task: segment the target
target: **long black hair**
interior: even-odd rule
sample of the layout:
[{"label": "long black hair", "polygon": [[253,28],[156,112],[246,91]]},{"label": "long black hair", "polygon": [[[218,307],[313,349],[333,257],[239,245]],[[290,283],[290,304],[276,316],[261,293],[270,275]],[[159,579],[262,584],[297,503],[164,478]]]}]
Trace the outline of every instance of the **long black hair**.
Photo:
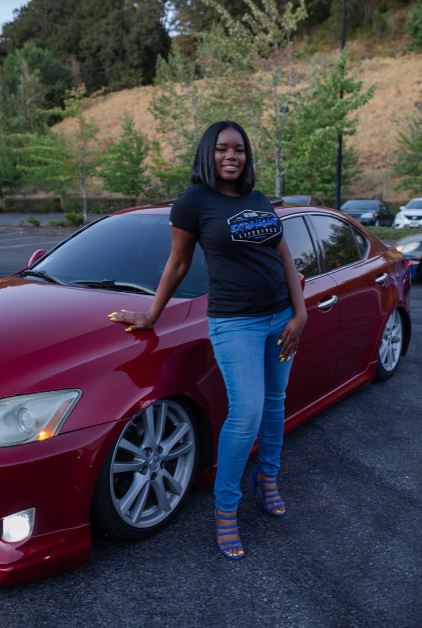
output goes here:
[{"label": "long black hair", "polygon": [[238,123],[228,120],[215,122],[205,131],[199,143],[195,156],[191,172],[191,184],[201,183],[215,191],[219,191],[218,190],[214,164],[214,153],[218,135],[223,130],[227,128],[232,128],[238,131],[242,136],[245,144],[246,162],[242,173],[236,182],[236,187],[239,194],[247,194],[254,188],[255,182],[255,174],[253,165],[251,145],[248,137],[245,131]]}]

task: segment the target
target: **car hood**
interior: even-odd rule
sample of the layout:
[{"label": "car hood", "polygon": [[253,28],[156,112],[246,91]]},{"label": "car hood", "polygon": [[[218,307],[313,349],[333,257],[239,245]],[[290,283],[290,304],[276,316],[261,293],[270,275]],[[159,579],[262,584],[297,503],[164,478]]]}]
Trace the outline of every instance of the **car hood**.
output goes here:
[{"label": "car hood", "polygon": [[45,382],[54,382],[56,374],[122,350],[139,351],[139,340],[149,340],[152,334],[157,338],[181,325],[189,312],[191,300],[172,299],[152,331],[125,333],[126,325],[109,321],[108,314],[121,309],[136,311],[148,311],[153,297],[86,288],[77,288],[25,280],[14,277],[0,279],[0,398],[27,392],[45,389]]}]

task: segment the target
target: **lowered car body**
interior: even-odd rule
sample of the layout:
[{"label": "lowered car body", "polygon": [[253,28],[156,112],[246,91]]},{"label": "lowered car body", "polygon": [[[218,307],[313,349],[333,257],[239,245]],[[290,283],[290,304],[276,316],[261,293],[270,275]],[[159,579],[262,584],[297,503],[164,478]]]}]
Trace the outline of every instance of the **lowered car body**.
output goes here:
[{"label": "lowered car body", "polygon": [[[121,309],[147,311],[170,251],[169,207],[146,207],[114,213],[79,231],[46,254],[35,253],[30,268],[0,280],[0,585],[13,585],[82,564],[92,555],[91,527],[114,539],[140,540],[162,529],[183,505],[194,480],[209,488],[214,478],[218,435],[228,409],[224,386],[208,337],[207,308],[207,273],[202,251],[197,246],[192,267],[152,330],[126,334],[124,325],[109,322],[108,314]],[[409,292],[410,272],[403,254],[384,245],[352,219],[325,208],[276,206],[290,250],[303,277],[308,320],[291,373],[286,402],[286,432],[346,395],[371,382],[373,378],[386,379],[395,372],[410,340]]]}]

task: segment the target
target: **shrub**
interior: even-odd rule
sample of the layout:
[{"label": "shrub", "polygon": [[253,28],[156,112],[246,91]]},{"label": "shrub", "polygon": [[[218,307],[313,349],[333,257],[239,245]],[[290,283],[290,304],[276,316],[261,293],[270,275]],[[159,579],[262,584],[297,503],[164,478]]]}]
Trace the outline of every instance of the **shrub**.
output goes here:
[{"label": "shrub", "polygon": [[27,197],[23,198],[7,198],[5,205],[5,211],[19,213],[61,213],[60,199],[48,197],[49,198],[36,198]]},{"label": "shrub", "polygon": [[64,227],[68,226],[68,225],[67,221],[63,220],[51,220],[47,222],[46,226],[49,227]]},{"label": "shrub", "polygon": [[66,221],[65,224],[67,226],[83,226],[83,224],[84,218],[82,213],[81,213],[70,212],[65,214]]},{"label": "shrub", "polygon": [[40,226],[41,222],[40,220],[35,218],[31,215],[30,214],[27,218],[27,221],[34,226]]}]

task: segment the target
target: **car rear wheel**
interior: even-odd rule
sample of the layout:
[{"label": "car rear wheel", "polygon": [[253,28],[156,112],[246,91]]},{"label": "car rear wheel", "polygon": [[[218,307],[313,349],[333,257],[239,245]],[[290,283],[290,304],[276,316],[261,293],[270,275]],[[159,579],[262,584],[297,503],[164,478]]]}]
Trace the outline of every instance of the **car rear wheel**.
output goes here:
[{"label": "car rear wheel", "polygon": [[403,341],[403,324],[401,316],[396,308],[390,315],[385,326],[382,337],[379,349],[376,377],[379,381],[384,381],[391,377],[397,369],[401,356]]},{"label": "car rear wheel", "polygon": [[196,425],[190,412],[180,404],[170,400],[163,399],[150,405],[129,422],[107,455],[99,475],[92,503],[92,521],[94,528],[101,534],[117,540],[140,540],[152,535],[167,525],[181,508],[191,488],[196,472],[198,457],[198,443]]}]

